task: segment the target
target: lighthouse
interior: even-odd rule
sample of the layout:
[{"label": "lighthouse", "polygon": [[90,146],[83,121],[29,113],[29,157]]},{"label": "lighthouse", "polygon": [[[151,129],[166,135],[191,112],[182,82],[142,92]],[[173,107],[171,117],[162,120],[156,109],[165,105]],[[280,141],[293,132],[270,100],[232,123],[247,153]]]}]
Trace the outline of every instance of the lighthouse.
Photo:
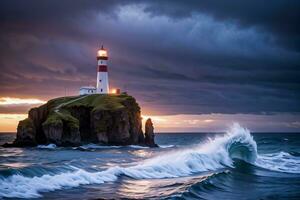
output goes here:
[{"label": "lighthouse", "polygon": [[97,65],[98,63],[97,72],[97,78],[96,93],[101,94],[108,94],[109,92],[109,84],[108,75],[107,64],[108,58],[107,49],[106,51],[103,47],[103,45],[99,51],[98,49],[97,56]]},{"label": "lighthouse", "polygon": [[84,86],[79,89],[79,95],[83,95],[100,94],[113,94],[117,95],[120,94],[120,89],[118,88],[112,89],[110,92],[109,88],[108,71],[107,63],[108,59],[108,54],[106,49],[102,46],[101,47],[97,52],[97,82],[96,87],[92,86]]}]

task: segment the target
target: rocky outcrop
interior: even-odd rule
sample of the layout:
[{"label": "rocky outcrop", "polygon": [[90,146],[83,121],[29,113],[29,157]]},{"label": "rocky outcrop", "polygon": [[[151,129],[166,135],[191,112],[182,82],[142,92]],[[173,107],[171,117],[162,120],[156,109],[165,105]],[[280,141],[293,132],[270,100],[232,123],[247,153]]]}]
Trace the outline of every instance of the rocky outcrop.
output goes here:
[{"label": "rocky outcrop", "polygon": [[146,123],[145,136],[142,130],[142,124],[140,108],[138,104],[134,98],[126,94],[116,95],[103,95],[97,94],[95,95],[72,97],[67,97],[54,99],[39,107],[31,109],[27,119],[19,122],[18,128],[17,137],[12,146],[34,146],[40,144],[46,144],[53,143],[59,146],[75,146],[87,143],[98,143],[106,145],[129,145],[134,144],[155,147],[154,138],[153,125],[150,119]]},{"label": "rocky outcrop", "polygon": [[24,145],[29,146],[33,146],[37,145],[36,136],[36,130],[34,125],[32,119],[28,118],[27,119],[20,121],[18,126],[17,129],[17,137],[14,143],[15,143],[16,146],[20,146]]},{"label": "rocky outcrop", "polygon": [[155,142],[154,137],[155,137],[154,133],[154,129],[153,124],[150,118],[148,119],[147,120],[145,124],[145,144],[148,146],[153,147],[157,147],[157,143],[156,145]]}]

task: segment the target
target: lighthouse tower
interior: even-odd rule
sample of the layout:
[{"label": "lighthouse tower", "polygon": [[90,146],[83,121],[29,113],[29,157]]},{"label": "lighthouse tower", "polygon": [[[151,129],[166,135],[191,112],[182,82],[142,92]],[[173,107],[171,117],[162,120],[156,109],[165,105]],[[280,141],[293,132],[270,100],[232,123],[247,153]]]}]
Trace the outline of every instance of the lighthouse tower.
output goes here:
[{"label": "lighthouse tower", "polygon": [[108,94],[109,92],[109,87],[108,72],[107,67],[108,55],[106,50],[102,46],[100,50],[98,50],[97,55],[98,68],[97,69],[97,84],[96,93],[103,94]]}]

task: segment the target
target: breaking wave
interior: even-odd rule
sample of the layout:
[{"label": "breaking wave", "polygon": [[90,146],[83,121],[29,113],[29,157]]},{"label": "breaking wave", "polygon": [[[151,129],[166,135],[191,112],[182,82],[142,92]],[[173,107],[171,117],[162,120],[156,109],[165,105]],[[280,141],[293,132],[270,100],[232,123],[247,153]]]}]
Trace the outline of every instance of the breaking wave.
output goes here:
[{"label": "breaking wave", "polygon": [[61,189],[64,187],[75,187],[86,184],[98,184],[117,180],[119,176],[124,175],[136,179],[153,179],[172,178],[186,176],[196,173],[211,171],[215,171],[229,167],[233,167],[234,159],[239,159],[244,161],[261,167],[268,168],[272,165],[272,156],[258,156],[256,143],[248,130],[242,127],[238,124],[234,124],[228,132],[221,137],[217,137],[213,139],[209,139],[206,143],[200,144],[190,149],[176,150],[153,157],[131,167],[112,167],[106,170],[98,172],[89,172],[85,170],[77,168],[73,171],[52,175],[46,174],[42,176],[28,177],[17,174],[4,178],[0,179],[0,197],[9,197],[36,198],[41,196],[40,192],[51,191]]}]

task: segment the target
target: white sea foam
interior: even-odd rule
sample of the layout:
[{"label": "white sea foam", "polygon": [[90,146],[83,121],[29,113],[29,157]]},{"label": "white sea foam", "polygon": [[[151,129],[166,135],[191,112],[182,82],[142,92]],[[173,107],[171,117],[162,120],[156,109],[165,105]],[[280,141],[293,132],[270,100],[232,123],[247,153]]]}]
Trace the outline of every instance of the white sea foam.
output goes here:
[{"label": "white sea foam", "polygon": [[175,145],[159,145],[160,148],[170,148],[175,147]]},{"label": "white sea foam", "polygon": [[127,147],[138,149],[145,149],[150,148],[146,146],[134,145],[130,145]]},{"label": "white sea foam", "polygon": [[[111,149],[116,148],[120,148],[123,146],[112,146],[100,145],[92,143],[84,145],[83,145],[78,148],[87,149]],[[76,146],[75,150],[77,148]]]},{"label": "white sea foam", "polygon": [[49,144],[47,145],[38,145],[37,148],[46,149],[54,149],[58,147],[54,144]]},{"label": "white sea foam", "polygon": [[255,165],[260,167],[274,171],[284,172],[291,173],[300,173],[300,157],[296,157],[289,154],[290,153],[282,152],[278,152],[280,153],[276,153],[259,155],[255,163]]},{"label": "white sea foam", "polygon": [[168,153],[163,152],[163,154],[146,160],[134,166],[124,168],[120,167],[113,167],[101,172],[90,172],[80,169],[70,172],[63,173],[55,175],[44,175],[40,177],[25,177],[21,175],[13,175],[7,178],[0,180],[0,197],[10,197],[33,198],[40,196],[40,192],[51,191],[67,187],[74,187],[85,184],[96,184],[115,181],[119,176],[124,175],[137,179],[146,179],[151,178],[155,179],[179,177],[188,175],[199,172],[213,171],[233,166],[233,158],[241,159],[252,164],[265,165],[267,163],[261,163],[260,159],[266,159],[259,156],[256,162],[257,154],[257,147],[255,142],[247,129],[243,128],[237,124],[234,124],[227,134],[221,137],[210,139],[205,143],[194,147],[191,149],[181,149],[172,151]]},{"label": "white sea foam", "polygon": [[[102,145],[91,143],[89,144],[84,145],[77,147],[72,148],[75,149],[79,149],[77,148],[86,149],[109,149],[120,148],[124,147],[124,146],[108,145]],[[56,145],[51,143],[52,144],[44,145],[38,145],[37,148],[44,149],[54,149],[58,147]],[[126,147],[138,149],[145,149],[150,148],[146,146],[134,145],[127,145],[129,146],[125,146]],[[170,148],[175,146],[173,145],[161,145],[158,147],[163,148]]]},{"label": "white sea foam", "polygon": [[38,192],[53,191],[59,189],[63,187],[76,187],[80,185],[95,183],[103,183],[109,181],[113,181],[117,178],[118,172],[118,168],[112,168],[103,172],[91,173],[81,169],[72,172],[68,172],[55,175],[44,175],[40,177],[25,177],[21,175],[14,175],[9,177],[5,179],[0,180],[0,197],[6,197],[29,198],[36,198],[41,196]]},{"label": "white sea foam", "polygon": [[127,147],[137,149],[146,149],[150,147],[137,145],[120,146],[106,145],[102,145],[91,143],[89,144],[83,145],[78,148],[87,149],[107,149],[122,148]]}]

